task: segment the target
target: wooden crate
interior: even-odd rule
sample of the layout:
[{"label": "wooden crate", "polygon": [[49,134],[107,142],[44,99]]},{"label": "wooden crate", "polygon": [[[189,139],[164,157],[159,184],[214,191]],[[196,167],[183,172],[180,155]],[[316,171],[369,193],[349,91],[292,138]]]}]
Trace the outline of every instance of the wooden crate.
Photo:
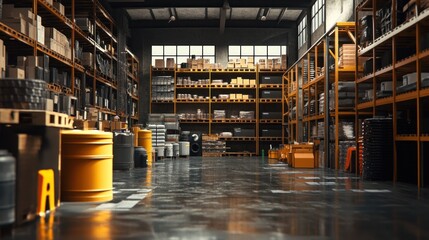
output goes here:
[{"label": "wooden crate", "polygon": [[42,110],[32,110],[10,109],[0,109],[0,124],[17,124],[26,125],[45,126],[62,128],[73,129],[73,120],[66,114],[48,111]]}]

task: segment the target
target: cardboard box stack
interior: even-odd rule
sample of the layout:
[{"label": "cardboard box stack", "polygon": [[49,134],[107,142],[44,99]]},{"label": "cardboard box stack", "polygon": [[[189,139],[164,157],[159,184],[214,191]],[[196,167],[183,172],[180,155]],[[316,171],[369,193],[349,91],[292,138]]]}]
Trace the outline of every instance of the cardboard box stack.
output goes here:
[{"label": "cardboard box stack", "polygon": [[253,57],[249,57],[247,58],[242,58],[230,59],[227,66],[228,69],[253,69],[255,68],[254,59]]},{"label": "cardboard box stack", "polygon": [[71,59],[71,50],[70,43],[68,39],[65,35],[55,28],[53,28],[47,27],[49,28],[45,28],[45,45],[52,50],[66,57],[66,58]]},{"label": "cardboard box stack", "polygon": [[53,4],[54,8],[55,8],[63,15],[65,15],[65,9],[64,5],[63,5],[59,2],[54,2]]},{"label": "cardboard box stack", "polygon": [[259,69],[266,69],[267,68],[267,64],[266,59],[259,59],[258,63]]},{"label": "cardboard box stack", "polygon": [[339,61],[338,63],[339,67],[351,66],[355,66],[356,62],[355,56],[356,52],[356,48],[355,44],[344,44],[340,47],[339,52]]},{"label": "cardboard box stack", "polygon": [[[36,56],[38,57],[32,56],[18,56],[17,59],[17,67],[24,70],[25,78],[30,79],[39,79],[44,80],[44,79],[43,56]],[[45,80],[48,81],[49,79]]]},{"label": "cardboard box stack", "polygon": [[281,55],[281,69],[287,69],[287,55]]},{"label": "cardboard box stack", "polygon": [[2,17],[1,21],[10,27],[19,32],[28,36],[33,39],[36,39],[35,23],[34,21],[35,17],[33,12],[31,8],[17,8],[12,4],[2,4]]}]

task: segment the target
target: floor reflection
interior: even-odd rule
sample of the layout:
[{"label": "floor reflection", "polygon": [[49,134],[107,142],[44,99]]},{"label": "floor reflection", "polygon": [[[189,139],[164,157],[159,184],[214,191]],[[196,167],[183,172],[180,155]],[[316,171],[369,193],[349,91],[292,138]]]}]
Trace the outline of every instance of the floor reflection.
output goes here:
[{"label": "floor reflection", "polygon": [[365,182],[354,175],[323,169],[290,169],[286,164],[265,158],[195,158],[181,159],[167,159],[156,162],[150,168],[127,171],[114,171],[114,199],[107,203],[64,203],[54,212],[27,225],[14,229],[13,233],[4,239],[189,239],[392,239],[429,239],[429,232],[426,227],[429,223],[428,190],[423,188],[419,193],[414,186],[397,184],[393,185],[388,182]]}]

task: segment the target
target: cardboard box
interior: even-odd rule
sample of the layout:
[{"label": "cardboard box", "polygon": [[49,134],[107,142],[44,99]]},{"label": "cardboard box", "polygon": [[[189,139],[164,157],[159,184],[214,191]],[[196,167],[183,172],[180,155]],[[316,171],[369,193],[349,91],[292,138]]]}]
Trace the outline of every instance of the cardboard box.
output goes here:
[{"label": "cardboard box", "polygon": [[17,67],[24,68],[26,65],[26,56],[17,56]]},{"label": "cardboard box", "polygon": [[313,153],[303,153],[295,152],[297,153],[293,153],[292,160],[292,164],[294,168],[315,168],[314,155]]},{"label": "cardboard box", "polygon": [[236,94],[230,93],[229,99],[236,99]]},{"label": "cardboard box", "polygon": [[33,67],[26,66],[25,69],[25,78],[28,79],[36,79],[36,69],[37,68]]},{"label": "cardboard box", "polygon": [[249,81],[250,85],[256,85],[256,80],[254,79],[250,79]]},{"label": "cardboard box", "polygon": [[165,64],[164,59],[155,59],[155,67],[158,68],[165,68]]},{"label": "cardboard box", "polygon": [[243,80],[240,76],[238,79],[237,77],[237,84],[239,85],[243,85]]},{"label": "cardboard box", "polygon": [[230,84],[237,84],[237,79],[234,78],[233,80],[232,78]]},{"label": "cardboard box", "polygon": [[167,58],[167,68],[175,68],[175,65],[174,58]]},{"label": "cardboard box", "polygon": [[242,99],[249,99],[249,95],[247,94],[243,94],[242,97]]},{"label": "cardboard box", "polygon": [[243,79],[243,85],[250,85],[250,80],[248,79]]},{"label": "cardboard box", "polygon": [[2,22],[9,26],[11,28],[23,34],[27,35],[27,23],[23,18],[19,18],[17,19],[4,19]]},{"label": "cardboard box", "polygon": [[314,168],[316,165],[314,161],[313,146],[312,144],[294,144],[289,146],[291,146],[291,157],[290,155],[291,162],[291,166],[297,168]]},{"label": "cardboard box", "polygon": [[87,130],[97,130],[97,121],[87,120],[75,120],[73,125],[76,129]]},{"label": "cardboard box", "polygon": [[7,68],[7,77],[12,78],[21,79],[25,79],[25,70],[17,67],[13,67],[9,66]]},{"label": "cardboard box", "polygon": [[54,2],[53,4],[54,8],[55,8],[63,15],[65,15],[65,9],[63,4],[62,6],[62,4],[58,2]]},{"label": "cardboard box", "polygon": [[238,94],[235,94],[236,99],[242,99],[243,98],[243,94],[236,93]]},{"label": "cardboard box", "polygon": [[90,52],[83,52],[82,57],[82,65],[84,66],[91,67],[92,69],[93,65],[93,54]]},{"label": "cardboard box", "polygon": [[39,26],[37,29],[37,41],[42,44],[45,44],[45,27],[43,26]]},{"label": "cardboard box", "polygon": [[53,99],[46,99],[45,106],[45,110],[48,111],[54,111],[54,106]]},{"label": "cardboard box", "polygon": [[28,22],[27,23],[27,34],[31,39],[36,40],[36,32],[37,30],[34,25]]},{"label": "cardboard box", "polygon": [[112,121],[111,124],[111,131],[120,130],[122,129],[121,125],[122,125],[120,121]]},{"label": "cardboard box", "polygon": [[28,22],[29,22],[33,23],[34,15],[31,8],[17,8],[12,4],[4,4],[2,10],[2,19],[17,19],[21,18]]}]

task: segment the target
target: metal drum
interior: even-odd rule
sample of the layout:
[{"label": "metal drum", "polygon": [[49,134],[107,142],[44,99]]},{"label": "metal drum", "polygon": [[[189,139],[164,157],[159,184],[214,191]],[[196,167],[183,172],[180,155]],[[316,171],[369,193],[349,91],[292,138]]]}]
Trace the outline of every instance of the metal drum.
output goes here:
[{"label": "metal drum", "polygon": [[113,133],[91,130],[87,131],[79,130],[62,130],[61,141],[61,197],[63,201],[93,202],[108,201],[113,200],[113,170]]},{"label": "metal drum", "polygon": [[165,146],[165,157],[167,157],[172,158],[173,156],[173,145],[170,143],[166,143]]},{"label": "metal drum", "polygon": [[149,130],[143,129],[138,132],[138,146],[141,146],[146,149],[147,154],[148,158],[148,164],[149,166],[152,165],[152,132]]},{"label": "metal drum", "polygon": [[159,158],[163,158],[165,156],[164,153],[165,149],[164,151],[164,147],[155,147],[158,159]]},{"label": "metal drum", "polygon": [[113,169],[116,170],[127,170],[133,168],[134,162],[134,148],[133,146],[134,136],[132,133],[128,132],[114,132],[113,145]]},{"label": "metal drum", "polygon": [[173,143],[173,156],[177,158],[180,156],[179,152],[180,154],[179,147],[179,143]]},{"label": "metal drum", "polygon": [[185,157],[189,156],[190,154],[190,142],[186,141],[183,141],[179,142],[179,155]]},{"label": "metal drum", "polygon": [[147,167],[147,162],[148,156],[146,151],[143,147],[139,146],[138,146],[134,148],[134,167],[137,168],[143,168]]},{"label": "metal drum", "polygon": [[15,158],[5,150],[0,150],[0,211],[0,226],[4,225],[13,224],[15,221],[15,185],[16,179],[15,162]]}]

